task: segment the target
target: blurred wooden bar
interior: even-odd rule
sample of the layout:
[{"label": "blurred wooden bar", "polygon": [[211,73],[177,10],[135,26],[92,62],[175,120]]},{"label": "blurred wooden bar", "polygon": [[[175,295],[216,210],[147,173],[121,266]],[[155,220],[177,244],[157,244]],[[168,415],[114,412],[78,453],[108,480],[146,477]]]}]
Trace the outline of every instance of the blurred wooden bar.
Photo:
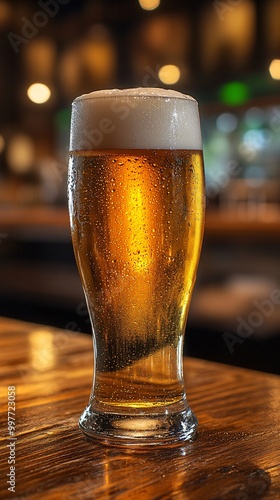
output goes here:
[{"label": "blurred wooden bar", "polygon": [[[262,217],[253,219],[230,211],[223,211],[216,209],[211,209],[206,212],[205,232],[214,237],[231,237],[248,236],[261,237],[269,235],[279,238],[280,234],[280,210],[275,207],[270,207]],[[0,208],[0,225],[1,231],[28,228],[32,227],[53,228],[69,228],[69,216],[66,208],[62,208],[38,206],[30,208]]]},{"label": "blurred wooden bar", "polygon": [[277,207],[273,207],[272,210],[268,210],[260,217],[253,218],[230,211],[214,210],[208,210],[206,214],[205,229],[205,234],[212,238],[227,239],[232,240],[233,238],[237,241],[240,237],[245,238],[263,239],[264,237],[279,238],[280,236],[280,209]]},{"label": "blurred wooden bar", "polygon": [[0,208],[0,224],[1,230],[6,229],[26,226],[27,227],[33,226],[38,227],[69,227],[69,217],[68,212],[65,208],[61,208],[41,206],[29,208],[22,207],[12,208]]}]

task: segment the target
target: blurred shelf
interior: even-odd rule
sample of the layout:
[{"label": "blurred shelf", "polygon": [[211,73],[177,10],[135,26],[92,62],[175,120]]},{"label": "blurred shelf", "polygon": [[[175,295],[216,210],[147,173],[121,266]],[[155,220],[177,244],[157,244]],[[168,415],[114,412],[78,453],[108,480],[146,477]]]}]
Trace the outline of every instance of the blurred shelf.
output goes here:
[{"label": "blurred shelf", "polygon": [[254,237],[254,239],[263,237],[280,238],[280,207],[277,206],[267,207],[266,211],[255,217],[249,216],[245,213],[229,211],[213,210],[209,209],[206,213],[205,230],[206,237],[225,239],[249,238]]},{"label": "blurred shelf", "polygon": [[2,228],[7,226],[14,227],[23,225],[28,226],[34,226],[69,227],[69,216],[67,211],[65,208],[49,207],[38,206],[30,208],[0,208],[0,224]]},{"label": "blurred shelf", "polygon": [[70,225],[68,212],[66,208],[35,206],[37,207],[5,208],[0,208],[0,232],[2,233],[3,237],[14,236],[19,239],[47,241],[70,241]]}]

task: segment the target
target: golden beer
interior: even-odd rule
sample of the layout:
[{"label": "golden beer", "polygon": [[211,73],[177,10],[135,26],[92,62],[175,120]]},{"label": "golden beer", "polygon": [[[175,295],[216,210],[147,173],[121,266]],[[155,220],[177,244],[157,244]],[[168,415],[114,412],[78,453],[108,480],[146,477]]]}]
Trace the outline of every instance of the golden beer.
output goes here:
[{"label": "golden beer", "polygon": [[[190,438],[196,428],[196,420],[187,404],[182,365],[184,331],[201,248],[204,220],[204,182],[202,154],[200,149],[172,149],[132,148],[94,149],[90,148],[70,151],[69,170],[69,205],[73,245],[93,327],[95,370],[93,389],[89,405],[81,417],[80,424],[85,432],[100,439],[118,444],[167,444]],[[132,108],[134,116],[138,111],[137,107]]]}]

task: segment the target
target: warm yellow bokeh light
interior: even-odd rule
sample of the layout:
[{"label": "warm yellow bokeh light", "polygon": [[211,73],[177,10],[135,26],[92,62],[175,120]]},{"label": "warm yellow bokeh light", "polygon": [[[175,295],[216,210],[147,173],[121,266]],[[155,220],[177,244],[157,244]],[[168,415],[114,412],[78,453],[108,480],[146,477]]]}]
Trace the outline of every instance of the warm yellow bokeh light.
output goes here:
[{"label": "warm yellow bokeh light", "polygon": [[162,83],[171,85],[175,84],[179,81],[180,77],[180,70],[177,66],[173,65],[166,65],[162,67],[161,67],[158,73],[158,76]]},{"label": "warm yellow bokeh light", "polygon": [[10,140],[8,144],[7,151],[7,159],[10,169],[14,172],[18,174],[22,174],[27,172],[31,170],[33,166],[35,159],[35,149],[33,141],[27,136],[23,134],[15,134]]},{"label": "warm yellow bokeh light", "polygon": [[160,0],[139,0],[139,3],[141,7],[145,10],[153,10],[157,8],[160,4]]},{"label": "warm yellow bokeh light", "polygon": [[35,103],[40,104],[44,103],[48,101],[51,95],[51,92],[49,88],[44,84],[38,83],[34,83],[28,88],[27,93],[28,96],[31,101]]},{"label": "warm yellow bokeh light", "polygon": [[269,69],[270,74],[273,79],[280,80],[280,59],[274,59],[271,63]]}]

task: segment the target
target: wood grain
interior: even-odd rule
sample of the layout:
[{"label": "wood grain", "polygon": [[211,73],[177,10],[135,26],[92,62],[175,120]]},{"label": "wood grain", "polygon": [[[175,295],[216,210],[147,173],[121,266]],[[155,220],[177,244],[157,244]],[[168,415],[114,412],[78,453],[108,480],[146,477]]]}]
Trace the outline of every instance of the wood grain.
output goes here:
[{"label": "wood grain", "polygon": [[[1,432],[0,479],[0,499],[61,500],[114,499],[167,500],[171,499],[204,500],[215,500],[280,499],[280,451],[279,428],[280,400],[280,377],[188,358],[184,364],[189,401],[199,420],[199,432],[196,441],[177,448],[137,451],[103,446],[95,441],[86,439],[77,426],[79,416],[87,402],[90,393],[92,374],[92,351],[90,338],[83,335],[7,319],[0,319],[1,385],[0,399],[1,403],[0,424]],[[16,494],[7,490],[8,457],[7,400],[7,386],[16,385]]]}]

